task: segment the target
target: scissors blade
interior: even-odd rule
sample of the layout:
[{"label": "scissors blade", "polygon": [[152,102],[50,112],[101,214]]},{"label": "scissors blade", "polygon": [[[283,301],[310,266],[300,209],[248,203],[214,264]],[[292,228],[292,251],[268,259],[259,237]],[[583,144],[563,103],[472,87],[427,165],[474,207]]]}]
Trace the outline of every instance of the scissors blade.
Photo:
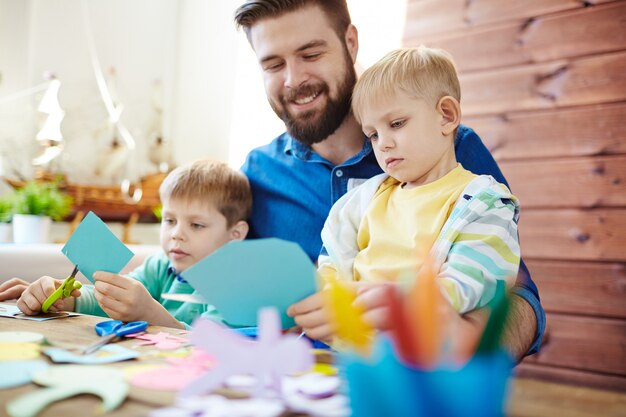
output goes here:
[{"label": "scissors blade", "polygon": [[70,276],[67,278],[75,278],[75,277],[79,270],[78,267],[78,265],[75,265],[74,269]]},{"label": "scissors blade", "polygon": [[101,339],[94,343],[86,347],[82,350],[82,353],[86,355],[89,354],[93,353],[113,340],[117,337],[119,337],[114,333],[110,334],[110,335],[102,337]]}]

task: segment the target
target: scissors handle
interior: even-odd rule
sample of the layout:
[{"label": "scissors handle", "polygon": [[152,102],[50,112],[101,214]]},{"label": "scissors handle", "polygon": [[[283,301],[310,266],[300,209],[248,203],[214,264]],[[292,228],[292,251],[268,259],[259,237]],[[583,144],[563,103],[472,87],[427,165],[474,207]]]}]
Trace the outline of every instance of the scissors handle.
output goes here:
[{"label": "scissors handle", "polygon": [[95,332],[104,337],[83,349],[82,354],[91,354],[112,341],[118,337],[122,337],[128,335],[138,333],[147,329],[148,325],[147,321],[137,321],[124,324],[119,320],[108,320],[95,324]]}]

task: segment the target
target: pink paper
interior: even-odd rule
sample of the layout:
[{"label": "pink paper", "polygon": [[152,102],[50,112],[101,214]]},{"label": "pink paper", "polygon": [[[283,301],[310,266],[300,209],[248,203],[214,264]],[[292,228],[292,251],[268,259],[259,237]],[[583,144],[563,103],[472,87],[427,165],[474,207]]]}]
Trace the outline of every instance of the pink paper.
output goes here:
[{"label": "pink paper", "polygon": [[281,376],[288,374],[310,370],[314,362],[310,344],[307,339],[300,339],[294,334],[282,335],[279,315],[275,308],[264,308],[259,311],[259,329],[257,341],[251,340],[215,322],[205,319],[198,319],[194,324],[191,336],[192,343],[215,358],[216,366],[181,390],[180,396],[185,397],[209,393],[223,384],[229,376],[240,374],[252,374],[256,379],[256,385],[252,394],[261,395],[265,388],[265,381],[269,381],[269,386],[276,394],[281,392]]},{"label": "pink paper", "polygon": [[134,375],[130,380],[131,384],[138,387],[155,390],[178,391],[203,374],[213,365],[213,359],[205,352],[194,349],[189,357],[181,358],[175,358],[171,357],[166,359],[170,366],[154,369]]},{"label": "pink paper", "polygon": [[138,342],[137,346],[144,346],[155,345],[156,348],[163,350],[175,350],[181,347],[187,340],[183,338],[177,337],[164,332],[160,332],[157,334],[141,333],[132,335],[128,335],[125,337],[139,339],[144,341],[139,343]]}]

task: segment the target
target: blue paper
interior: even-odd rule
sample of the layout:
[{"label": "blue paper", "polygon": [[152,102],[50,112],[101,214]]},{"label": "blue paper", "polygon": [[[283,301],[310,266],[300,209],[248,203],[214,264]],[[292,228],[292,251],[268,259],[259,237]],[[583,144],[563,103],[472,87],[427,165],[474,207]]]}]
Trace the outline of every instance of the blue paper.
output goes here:
[{"label": "blue paper", "polygon": [[60,348],[54,347],[43,349],[43,351],[53,362],[60,363],[95,364],[104,364],[118,362],[137,358],[140,356],[139,352],[117,345],[108,344],[99,349],[95,352],[89,355],[85,355]]},{"label": "blue paper", "polygon": [[79,270],[88,279],[93,282],[93,273],[97,271],[102,271],[114,273],[119,273],[122,269],[133,257],[134,253],[123,244],[113,233],[99,217],[92,212],[89,212],[78,226],[63,248],[62,251],[70,260],[74,265],[78,265]]},{"label": "blue paper", "polygon": [[0,379],[0,389],[8,388],[30,383],[32,379],[32,375],[39,370],[47,368],[48,366],[47,362],[43,360],[29,360],[27,361],[0,361],[0,375],[3,375]]},{"label": "blue paper", "polygon": [[390,341],[381,337],[376,346],[374,359],[370,361],[352,354],[341,355],[341,364],[345,371],[353,417],[375,417],[384,415],[420,417],[433,416],[458,417],[476,416],[485,417],[499,417],[503,415],[507,384],[514,363],[505,352],[501,351],[476,356],[461,368],[441,366],[432,370],[422,370],[404,366],[395,356]]},{"label": "blue paper", "polygon": [[273,238],[230,242],[181,274],[208,303],[214,305],[227,323],[234,327],[257,326],[257,312],[260,308],[270,306],[276,307],[280,313],[282,328],[288,328],[295,325],[294,320],[285,314],[288,306],[316,292],[315,267],[300,246],[295,243]]}]

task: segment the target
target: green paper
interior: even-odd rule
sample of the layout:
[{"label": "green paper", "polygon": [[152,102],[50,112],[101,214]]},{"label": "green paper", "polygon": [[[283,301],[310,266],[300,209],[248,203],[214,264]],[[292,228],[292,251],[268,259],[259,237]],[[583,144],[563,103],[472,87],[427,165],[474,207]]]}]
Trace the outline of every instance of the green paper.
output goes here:
[{"label": "green paper", "polygon": [[496,288],[494,298],[488,303],[487,307],[491,310],[490,315],[483,334],[477,349],[477,352],[492,352],[498,349],[505,326],[509,310],[509,304],[506,295],[506,290],[504,281],[498,280],[496,284]]}]

